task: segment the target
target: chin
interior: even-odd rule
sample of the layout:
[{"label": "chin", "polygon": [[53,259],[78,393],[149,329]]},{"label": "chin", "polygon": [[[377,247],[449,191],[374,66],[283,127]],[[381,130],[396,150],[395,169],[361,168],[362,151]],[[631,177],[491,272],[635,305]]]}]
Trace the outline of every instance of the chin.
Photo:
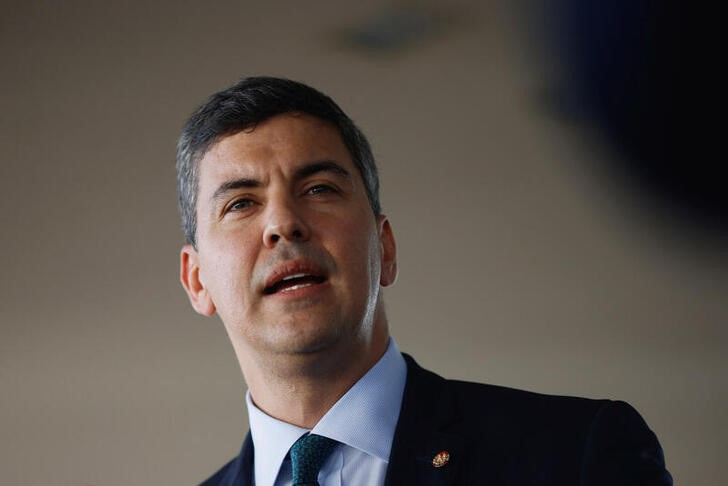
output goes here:
[{"label": "chin", "polygon": [[270,336],[273,338],[269,342],[270,347],[276,349],[280,354],[299,355],[311,355],[324,353],[338,349],[342,350],[347,347],[344,341],[347,334],[341,326],[327,325],[322,326],[320,323],[307,323],[303,324],[299,321],[284,329],[280,329],[276,336]]}]

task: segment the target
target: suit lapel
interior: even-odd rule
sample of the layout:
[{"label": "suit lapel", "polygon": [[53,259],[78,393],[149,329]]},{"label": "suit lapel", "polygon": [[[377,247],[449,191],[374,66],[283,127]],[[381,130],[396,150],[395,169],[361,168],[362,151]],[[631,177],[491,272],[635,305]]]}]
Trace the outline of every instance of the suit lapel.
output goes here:
[{"label": "suit lapel", "polygon": [[254,455],[254,448],[250,432],[248,432],[240,452],[240,469],[236,484],[242,486],[255,486],[254,475],[253,459]]},{"label": "suit lapel", "polygon": [[227,470],[226,473],[217,484],[224,486],[255,486],[253,465],[254,449],[251,435],[249,431],[244,441],[240,452]]},{"label": "suit lapel", "polygon": [[[448,389],[446,380],[419,367],[410,356],[404,354],[408,369],[407,378],[400,415],[394,437],[385,483],[387,485],[411,484],[426,485],[454,485],[461,465],[465,460],[466,449],[465,439],[462,434],[457,433],[456,425],[460,419],[456,404]],[[442,452],[449,454],[449,460],[440,467],[434,467],[433,460],[437,454]]]}]

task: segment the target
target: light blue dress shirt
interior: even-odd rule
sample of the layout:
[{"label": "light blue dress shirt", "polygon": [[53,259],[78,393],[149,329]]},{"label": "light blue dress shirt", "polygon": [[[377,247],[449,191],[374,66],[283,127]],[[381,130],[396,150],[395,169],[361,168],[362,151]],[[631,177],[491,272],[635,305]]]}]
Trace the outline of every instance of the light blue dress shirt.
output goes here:
[{"label": "light blue dress shirt", "polygon": [[[393,339],[390,339],[386,352],[374,366],[347,391],[309,432],[334,439],[340,442],[323,465],[319,473],[319,483],[323,486],[366,486],[383,485],[395,430],[399,415],[406,379],[406,364]],[[246,397],[250,427],[254,448],[254,470],[256,486],[291,486],[291,464],[287,454],[294,442],[310,430],[280,421],[266,414],[255,406],[248,390]]]}]

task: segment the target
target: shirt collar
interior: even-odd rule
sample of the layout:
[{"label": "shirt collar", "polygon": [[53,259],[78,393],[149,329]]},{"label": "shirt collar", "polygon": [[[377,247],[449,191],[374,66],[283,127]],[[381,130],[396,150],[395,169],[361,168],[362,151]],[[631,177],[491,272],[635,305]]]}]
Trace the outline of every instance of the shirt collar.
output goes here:
[{"label": "shirt collar", "polygon": [[[378,362],[341,397],[315,426],[310,432],[334,439],[342,443],[388,462],[395,430],[399,415],[406,378],[406,364],[393,339],[389,339],[388,348]],[[256,482],[260,484],[273,484],[283,461],[293,443],[309,430],[280,421],[269,416],[255,406],[248,390],[246,397],[250,428],[254,446],[254,463]]]},{"label": "shirt collar", "polygon": [[248,389],[246,396],[246,403],[248,411],[250,430],[254,446],[254,471],[257,485],[273,485],[277,477],[280,467],[290,448],[297,439],[305,434],[308,430],[276,419],[264,413],[253,403]]}]

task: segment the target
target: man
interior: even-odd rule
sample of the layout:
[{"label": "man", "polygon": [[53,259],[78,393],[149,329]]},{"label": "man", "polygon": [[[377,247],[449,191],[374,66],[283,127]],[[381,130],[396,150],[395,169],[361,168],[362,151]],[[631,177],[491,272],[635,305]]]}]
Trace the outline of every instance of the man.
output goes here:
[{"label": "man", "polygon": [[634,409],[625,403],[549,396],[498,387],[445,380],[419,367],[410,356],[402,355],[390,337],[380,289],[393,283],[397,273],[395,239],[389,222],[379,209],[377,173],[367,139],[330,98],[300,83],[277,78],[248,78],[209,98],[188,120],[179,142],[177,164],[180,205],[187,244],[181,250],[181,281],[196,312],[208,316],[220,314],[249,388],[246,398],[251,429],[239,455],[203,484],[270,486],[296,484],[348,485],[465,484],[671,484],[657,439]]}]

